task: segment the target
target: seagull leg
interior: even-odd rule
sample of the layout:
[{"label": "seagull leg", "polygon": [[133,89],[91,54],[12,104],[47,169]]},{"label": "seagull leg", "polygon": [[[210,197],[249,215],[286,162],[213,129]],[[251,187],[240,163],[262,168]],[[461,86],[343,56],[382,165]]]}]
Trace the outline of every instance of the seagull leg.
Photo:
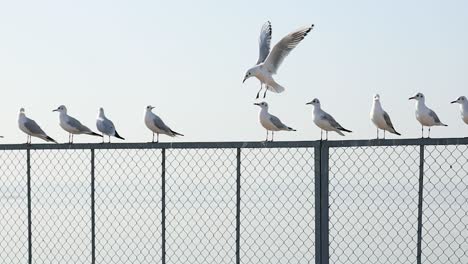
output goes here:
[{"label": "seagull leg", "polygon": [[265,90],[263,97],[264,99],[266,96],[266,94],[268,90],[268,85],[266,85]]},{"label": "seagull leg", "polygon": [[266,138],[265,142],[268,142],[268,137],[269,133],[267,129],[266,132]]},{"label": "seagull leg", "polygon": [[379,139],[379,129],[377,127],[377,139]]},{"label": "seagull leg", "polygon": [[421,138],[424,138],[424,134],[423,131],[424,126],[421,126],[421,131],[422,135],[421,133]]},{"label": "seagull leg", "polygon": [[73,144],[73,140],[74,136],[75,135],[71,134],[71,144]]},{"label": "seagull leg", "polygon": [[326,131],[326,141],[328,141],[328,131]]},{"label": "seagull leg", "polygon": [[159,143],[159,133],[157,133],[157,142],[155,143]]},{"label": "seagull leg", "polygon": [[152,143],[154,143],[154,131],[152,134]]},{"label": "seagull leg", "polygon": [[431,128],[430,126],[428,129],[428,138],[430,138],[430,134]]},{"label": "seagull leg", "polygon": [[262,82],[259,90],[257,93],[256,98],[257,100],[259,97],[259,95],[263,87],[263,86]]},{"label": "seagull leg", "polygon": [[386,131],[384,129],[383,131],[383,135],[384,133],[383,138],[384,139],[385,139],[385,135]]},{"label": "seagull leg", "polygon": [[320,139],[322,142],[323,138],[323,130],[321,130],[321,139]]},{"label": "seagull leg", "polygon": [[272,135],[271,142],[275,141],[274,140],[274,131],[272,131]]}]

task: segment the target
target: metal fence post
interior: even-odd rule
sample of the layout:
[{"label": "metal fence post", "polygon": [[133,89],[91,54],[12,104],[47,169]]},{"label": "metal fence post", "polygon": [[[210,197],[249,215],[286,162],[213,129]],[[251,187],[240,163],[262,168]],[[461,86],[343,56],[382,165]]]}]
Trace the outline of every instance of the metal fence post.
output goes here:
[{"label": "metal fence post", "polygon": [[316,180],[318,180],[318,186],[316,182],[316,193],[319,188],[319,192],[316,195],[316,212],[320,213],[316,217],[316,234],[316,258],[316,264],[329,264],[329,146],[324,142],[320,142],[318,149],[316,147],[315,153],[319,158],[315,160],[315,166],[319,165],[319,169],[315,168],[316,176]]},{"label": "metal fence post", "polygon": [[27,200],[28,220],[28,264],[32,264],[32,221],[31,190],[31,167],[30,150],[28,147],[27,152]]},{"label": "metal fence post", "polygon": [[161,164],[162,168],[161,175],[162,180],[161,187],[162,196],[161,201],[161,210],[162,218],[161,222],[162,228],[162,232],[161,236],[162,242],[161,248],[162,246],[162,264],[166,264],[166,211],[165,213],[166,205],[166,177],[165,179],[166,173],[166,149],[164,148],[161,150],[162,154],[162,160]]},{"label": "metal fence post", "polygon": [[321,149],[321,141],[320,144],[314,147],[314,171],[315,193],[315,264],[321,264],[321,223],[320,219],[321,213],[321,179],[320,175],[321,175],[320,171]]},{"label": "metal fence post", "polygon": [[240,212],[241,204],[240,206],[241,200],[241,149],[237,147],[237,153],[236,157],[237,161],[236,170],[237,174],[236,187],[236,264],[240,264]]},{"label": "metal fence post", "polygon": [[95,182],[95,150],[91,148],[91,264],[95,264],[95,233]]},{"label": "metal fence post", "polygon": [[420,154],[419,175],[419,181],[418,202],[418,220],[417,241],[417,264],[421,264],[422,258],[421,260],[422,250],[422,223],[423,205],[423,201],[424,179],[424,145],[420,145]]}]

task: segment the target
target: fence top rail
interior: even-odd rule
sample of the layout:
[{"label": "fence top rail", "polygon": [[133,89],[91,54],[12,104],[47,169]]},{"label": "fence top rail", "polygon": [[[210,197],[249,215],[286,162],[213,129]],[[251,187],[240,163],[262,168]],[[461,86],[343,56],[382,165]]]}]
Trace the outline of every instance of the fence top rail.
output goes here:
[{"label": "fence top rail", "polygon": [[34,144],[30,145],[22,144],[0,144],[0,150],[66,150],[89,149],[218,149],[249,148],[313,148],[322,146],[334,148],[349,147],[391,146],[405,146],[428,145],[468,145],[468,138],[438,138],[420,139],[392,139],[352,140],[330,141],[299,141],[257,142],[189,142],[165,143],[96,143],[56,144]]}]

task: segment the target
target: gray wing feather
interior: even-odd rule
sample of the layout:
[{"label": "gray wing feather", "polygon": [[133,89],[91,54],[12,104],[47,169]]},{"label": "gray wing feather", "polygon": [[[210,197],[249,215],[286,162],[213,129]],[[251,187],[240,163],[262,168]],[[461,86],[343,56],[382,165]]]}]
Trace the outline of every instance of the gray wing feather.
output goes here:
[{"label": "gray wing feather", "polygon": [[326,113],[324,113],[323,118],[324,119],[328,121],[332,127],[338,128],[342,128],[342,127],[330,114]]},{"label": "gray wing feather", "polygon": [[383,116],[386,123],[391,129],[395,130],[390,118],[387,112],[384,111]]},{"label": "gray wing feather", "polygon": [[271,73],[275,74],[286,56],[298,45],[311,30],[313,26],[297,30],[289,34],[282,39],[275,45],[270,53],[266,59],[264,64]]},{"label": "gray wing feather", "polygon": [[108,120],[104,120],[102,123],[102,128],[106,133],[110,133],[115,131],[115,128],[112,122],[113,121]]},{"label": "gray wing feather", "polygon": [[28,129],[31,134],[42,135],[46,135],[45,133],[40,127],[34,120],[28,119],[24,124],[24,126]]},{"label": "gray wing feather", "polygon": [[260,34],[259,43],[259,57],[257,63],[256,62],[257,65],[265,61],[265,60],[268,56],[270,51],[271,40],[272,36],[272,30],[271,23],[268,21],[262,26]]},{"label": "gray wing feather", "polygon": [[270,118],[270,120],[273,124],[275,126],[279,129],[289,128],[287,126],[280,121],[280,119],[275,116],[271,115]]},{"label": "gray wing feather", "polygon": [[86,132],[92,132],[88,127],[84,126],[81,122],[74,118],[69,116],[68,119],[67,123],[71,126],[79,130],[79,131]]},{"label": "gray wing feather", "polygon": [[433,118],[436,123],[441,123],[440,119],[438,117],[434,111],[430,109],[429,110],[429,115]]},{"label": "gray wing feather", "polygon": [[155,115],[153,121],[155,126],[169,134],[173,134],[172,130],[163,122],[161,118]]}]

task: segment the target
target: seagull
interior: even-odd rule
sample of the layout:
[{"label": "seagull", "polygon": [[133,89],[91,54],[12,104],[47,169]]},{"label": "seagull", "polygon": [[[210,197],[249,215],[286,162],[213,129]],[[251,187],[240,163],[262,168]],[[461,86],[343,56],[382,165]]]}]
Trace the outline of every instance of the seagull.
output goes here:
[{"label": "seagull", "polygon": [[154,136],[155,132],[157,135],[157,139],[156,143],[160,142],[159,141],[159,134],[164,134],[172,137],[179,136],[184,136],[184,135],[174,131],[165,124],[160,117],[153,113],[152,111],[155,107],[149,105],[149,106],[146,107],[145,120],[144,120],[147,127],[153,132],[153,136],[152,141],[154,144]]},{"label": "seagull", "polygon": [[[96,122],[97,129],[104,135],[108,136],[109,138],[109,144],[111,141],[111,136],[113,136],[120,139],[125,140],[125,139],[118,134],[112,121],[107,118],[104,113],[104,109],[101,107],[99,110],[98,116]],[[104,136],[103,138],[103,144],[104,142]]]},{"label": "seagull", "polygon": [[260,33],[259,44],[259,57],[256,65],[247,71],[243,80],[244,82],[251,77],[255,76],[261,83],[261,87],[257,94],[256,99],[258,99],[264,84],[266,88],[263,97],[264,99],[268,90],[278,93],[282,93],[285,89],[274,80],[272,76],[277,73],[277,71],[284,59],[307,35],[312,29],[315,26],[313,25],[299,29],[287,35],[276,44],[270,52],[270,47],[272,35],[272,27],[270,22],[268,21],[263,26]]},{"label": "seagull", "polygon": [[273,115],[268,112],[268,103],[264,102],[260,102],[262,103],[254,103],[254,105],[258,105],[261,109],[259,115],[259,120],[262,126],[266,129],[267,133],[266,138],[266,143],[268,140],[269,131],[272,131],[271,142],[273,142],[274,132],[277,131],[297,131],[281,122],[281,120],[277,117]]},{"label": "seagull", "polygon": [[320,128],[321,128],[321,141],[323,137],[323,130],[327,131],[326,132],[326,140],[328,140],[328,132],[330,131],[334,131],[340,135],[343,136],[345,135],[341,131],[348,132],[353,132],[351,131],[346,129],[341,126],[332,116],[321,109],[321,105],[319,100],[316,98],[309,102],[305,104],[308,105],[312,105],[314,106],[313,115],[313,120],[316,125]]},{"label": "seagull", "polygon": [[57,143],[56,141],[47,135],[35,121],[25,116],[25,108],[21,108],[20,111],[19,115],[18,120],[19,129],[25,133],[27,134],[27,140],[26,144],[31,144],[31,138],[32,136],[37,137],[44,140],[48,142],[52,142]]},{"label": "seagull", "polygon": [[456,100],[451,102],[452,104],[455,103],[459,103],[460,105],[460,111],[462,120],[467,124],[468,124],[468,102],[466,97],[465,96],[461,96]]},{"label": "seagull", "polygon": [[384,135],[383,138],[385,139],[385,131],[389,131],[389,132],[400,136],[401,134],[396,131],[387,112],[384,111],[381,105],[380,98],[379,94],[375,94],[373,102],[372,107],[370,114],[370,118],[377,128],[377,140],[379,137],[379,129],[382,129],[384,131]]},{"label": "seagull", "polygon": [[430,131],[432,126],[447,126],[446,124],[442,123],[436,113],[425,105],[425,98],[423,94],[422,93],[418,93],[414,96],[409,98],[409,100],[416,100],[416,108],[415,115],[416,113],[416,118],[421,124],[422,139],[423,137],[424,139],[424,126],[425,126],[429,127],[428,132],[428,139],[430,136]]},{"label": "seagull", "polygon": [[69,133],[69,143],[72,144],[73,142],[73,135],[76,134],[85,134],[89,135],[102,137],[103,136],[92,131],[87,127],[82,124],[76,119],[72,117],[67,114],[67,109],[63,104],[56,109],[52,111],[55,112],[59,112],[60,125],[63,129]]}]

